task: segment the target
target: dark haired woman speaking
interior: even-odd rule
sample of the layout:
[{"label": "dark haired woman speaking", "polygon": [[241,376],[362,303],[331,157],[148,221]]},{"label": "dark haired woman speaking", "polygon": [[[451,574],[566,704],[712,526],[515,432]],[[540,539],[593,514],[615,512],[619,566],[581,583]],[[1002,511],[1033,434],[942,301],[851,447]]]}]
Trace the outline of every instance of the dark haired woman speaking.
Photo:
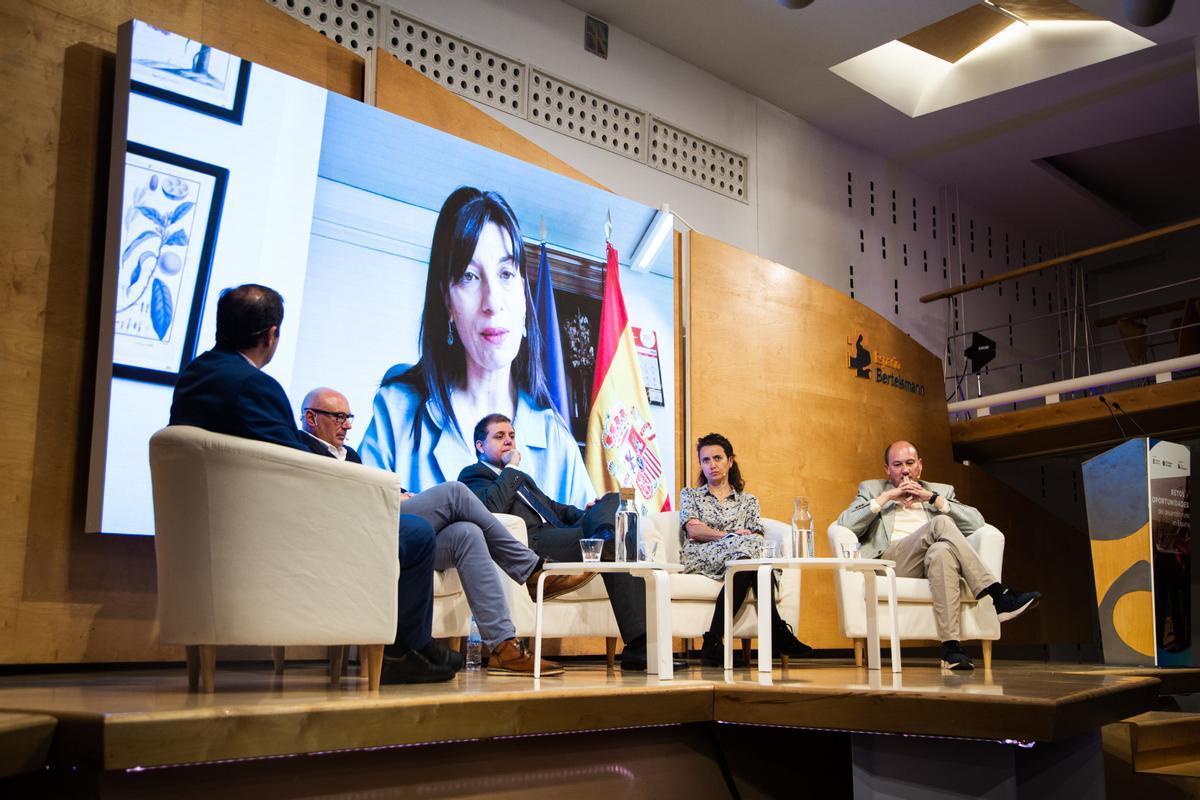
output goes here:
[{"label": "dark haired woman speaking", "polygon": [[568,425],[552,407],[541,362],[541,337],[529,311],[533,306],[523,259],[523,242],[515,214],[501,195],[461,186],[445,200],[434,227],[420,336],[420,360],[414,365],[400,364],[387,371],[373,404],[373,415],[359,450],[364,463],[399,473],[407,489],[417,492],[454,478],[478,456],[470,434],[477,420],[497,412],[512,419],[522,453],[521,466],[554,501],[583,507],[596,496]]},{"label": "dark haired woman speaking", "polygon": [[[683,539],[681,561],[685,572],[702,574],[718,581],[724,581],[727,561],[762,557],[764,539],[758,499],[744,490],[744,481],[728,438],[716,433],[711,433],[697,440],[697,451],[701,469],[696,486],[682,488],[680,502],[681,535]],[[774,656],[804,657],[811,653],[811,648],[798,640],[790,627],[778,614],[773,582],[769,606],[772,620]],[[702,663],[709,666],[719,666],[723,663],[724,591],[723,587],[717,599],[709,631],[705,634],[701,653]],[[754,572],[736,573],[733,582],[733,606],[735,616],[754,582]],[[763,604],[759,603],[758,612],[763,613]]]}]

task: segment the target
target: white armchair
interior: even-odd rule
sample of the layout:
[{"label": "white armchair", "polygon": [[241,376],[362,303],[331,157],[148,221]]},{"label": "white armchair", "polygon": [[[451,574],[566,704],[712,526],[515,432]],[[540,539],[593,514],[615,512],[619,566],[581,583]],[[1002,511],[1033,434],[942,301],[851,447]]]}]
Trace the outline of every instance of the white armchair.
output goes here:
[{"label": "white armchair", "polygon": [[[608,653],[611,661],[619,631],[602,580],[596,579],[576,591],[544,604],[543,636],[547,638],[602,637],[609,640]],[[716,598],[723,584],[701,575],[671,574],[671,636],[683,638],[698,638],[709,628]],[[463,637],[468,631],[470,613],[456,570],[450,569],[435,575],[434,637]],[[649,514],[646,537],[660,542],[658,560],[678,563],[680,549],[678,512],[662,512]],[[510,612],[519,636],[533,636],[535,609],[525,587],[501,573],[502,581],[507,588]],[[782,617],[795,627],[799,616],[799,571],[787,570],[782,579],[779,605]],[[757,635],[756,602],[752,594],[734,620],[733,637],[751,638]],[[787,524],[764,518],[767,537],[777,542],[783,553],[789,539]],[[524,524],[518,517],[500,514],[499,518],[516,538],[526,543],[527,533]]]},{"label": "white armchair", "polygon": [[[699,637],[709,630],[717,596],[724,584],[702,575],[677,573],[670,575],[671,593],[672,636],[686,639]],[[679,514],[675,512],[663,512],[650,515],[653,526],[653,536],[660,541],[660,560],[678,564],[681,548]],[[799,570],[783,570],[779,590],[779,610],[783,619],[797,629],[799,616],[800,574]],[[727,635],[736,638],[750,639],[757,636],[757,600],[751,591],[745,603],[735,616],[732,629]],[[767,540],[776,542],[780,555],[790,555],[790,527],[784,523],[768,518],[762,518]]]},{"label": "white armchair", "polygon": [[[921,578],[898,578],[896,580],[898,632],[900,640],[925,640],[938,641],[928,580]],[[862,663],[863,643],[867,635],[866,622],[865,584],[862,574],[841,570],[835,573],[836,606],[841,634],[853,640],[856,665]],[[981,640],[985,669],[990,668],[993,641],[1000,638],[1000,624],[990,596],[976,601],[964,587],[960,624],[962,641]],[[988,569],[1000,580],[1004,547],[1004,535],[992,525],[986,525],[965,539],[973,546]],[[827,528],[832,553],[842,552],[842,545],[854,545],[858,539],[851,530],[834,522]],[[889,640],[894,636],[886,609],[888,594],[887,582],[879,582],[878,601],[884,612],[878,615],[880,638]]]},{"label": "white armchair", "polygon": [[[559,597],[544,605],[543,634],[544,638],[590,637],[617,638],[619,632],[602,580],[597,578],[575,592]],[[435,573],[433,637],[437,638],[466,636],[469,628],[471,614],[456,568]],[[535,607],[524,584],[517,583],[496,567],[507,593],[509,611],[518,636],[534,636]],[[520,542],[527,543],[527,531],[523,520],[513,515],[495,515]]]},{"label": "white armchair", "polygon": [[212,692],[216,645],[342,645],[348,642],[365,643],[369,687],[378,688],[384,644],[394,641],[397,620],[398,538],[400,483],[397,475],[284,447],[182,426],[171,426],[156,432],[149,443],[156,533],[159,635],[162,642],[187,646],[190,685]]}]

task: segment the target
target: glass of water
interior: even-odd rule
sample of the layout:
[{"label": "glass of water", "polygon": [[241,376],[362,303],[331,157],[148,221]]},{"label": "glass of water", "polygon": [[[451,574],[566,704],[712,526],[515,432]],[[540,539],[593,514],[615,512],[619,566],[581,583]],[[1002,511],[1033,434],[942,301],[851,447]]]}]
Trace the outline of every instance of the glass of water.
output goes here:
[{"label": "glass of water", "polygon": [[582,560],[585,562],[600,562],[603,545],[605,540],[601,539],[581,539],[579,541],[582,553]]}]

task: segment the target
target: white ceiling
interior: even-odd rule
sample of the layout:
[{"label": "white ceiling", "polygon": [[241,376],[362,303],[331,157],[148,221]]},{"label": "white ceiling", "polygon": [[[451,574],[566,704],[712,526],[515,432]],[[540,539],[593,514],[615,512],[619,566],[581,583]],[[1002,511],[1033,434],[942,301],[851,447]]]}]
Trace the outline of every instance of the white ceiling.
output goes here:
[{"label": "white ceiling", "polygon": [[[1070,250],[1141,230],[1130,218],[1037,160],[1199,124],[1195,38],[1200,34],[1200,1],[1178,0],[1170,17],[1156,27],[1138,28],[1124,22],[1119,0],[1074,0],[1075,4],[1158,42],[1158,46],[916,118],[909,117],[830,72],[829,67],[973,5],[976,0],[815,0],[807,9],[788,11],[772,0],[566,0],[571,5],[672,54],[849,142],[886,156],[937,184],[957,186],[962,198],[1049,242],[1062,242]],[[1162,160],[1193,154],[1155,153]]]}]

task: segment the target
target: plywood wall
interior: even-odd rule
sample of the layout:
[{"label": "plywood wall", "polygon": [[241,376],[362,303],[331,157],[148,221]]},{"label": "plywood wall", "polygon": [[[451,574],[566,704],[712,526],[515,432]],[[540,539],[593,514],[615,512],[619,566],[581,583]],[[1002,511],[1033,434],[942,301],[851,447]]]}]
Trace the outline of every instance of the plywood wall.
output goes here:
[{"label": "plywood wall", "polygon": [[0,119],[0,275],[0,387],[4,387],[3,418],[7,432],[0,460],[0,663],[61,663],[175,658],[175,649],[159,647],[154,627],[156,588],[152,539],[82,534],[102,256],[112,89],[118,26],[134,16],[352,97],[362,97],[363,60],[263,3],[234,0],[74,2],[66,0],[0,3],[0,97],[5,112]]},{"label": "plywood wall", "polygon": [[[690,242],[690,307],[688,336],[691,430],[697,436],[715,430],[731,438],[750,491],[758,496],[766,516],[789,521],[795,495],[810,496],[817,528],[818,554],[829,555],[825,529],[852,500],[858,480],[883,476],[883,448],[894,439],[910,439],[920,446],[927,479],[958,484],[961,496],[1007,533],[1006,578],[1048,593],[1045,609],[1004,631],[1004,642],[1090,642],[1087,538],[978,470],[953,463],[940,360],[882,317],[855,300],[797,272],[694,232]],[[816,573],[804,577],[800,637],[816,647],[843,647],[849,644],[838,635],[831,574]],[[896,360],[888,370],[926,387],[922,396],[877,381],[874,371],[883,355]],[[848,361],[859,333],[876,360],[868,379],[858,378]]]}]

